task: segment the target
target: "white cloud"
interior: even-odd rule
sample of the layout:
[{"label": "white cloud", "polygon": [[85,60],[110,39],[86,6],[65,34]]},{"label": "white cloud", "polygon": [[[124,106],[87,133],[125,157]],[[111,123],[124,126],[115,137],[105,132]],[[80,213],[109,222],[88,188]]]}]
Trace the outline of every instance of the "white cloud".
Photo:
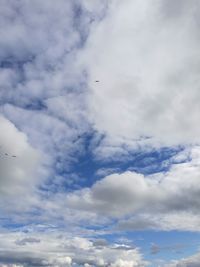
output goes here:
[{"label": "white cloud", "polygon": [[[86,110],[85,103],[86,77],[83,69],[76,60],[79,51],[82,45],[82,33],[80,29],[83,21],[85,26],[90,27],[92,13],[86,11],[84,6],[78,1],[67,1],[59,0],[55,8],[55,2],[51,0],[47,2],[34,1],[34,3],[30,1],[23,2],[5,1],[1,1],[1,17],[0,21],[1,25],[0,58],[0,92],[1,104],[0,111],[19,128],[28,135],[30,141],[33,146],[47,154],[52,161],[57,161],[59,156],[61,163],[61,169],[65,164],[66,159],[68,156],[68,165],[72,150],[76,152],[77,148],[75,142],[88,128],[88,123],[85,117]],[[78,10],[83,13],[76,14]],[[64,141],[65,151],[62,147]],[[78,146],[81,147],[81,141]]]},{"label": "white cloud", "polygon": [[[93,241],[83,237],[75,236],[70,238],[70,233],[56,230],[56,231],[35,232],[29,233],[17,232],[1,232],[0,236],[4,241],[0,242],[0,261],[3,265],[4,262],[10,264],[22,264],[22,266],[57,266],[61,267],[74,265],[79,266],[107,266],[138,266],[142,267],[146,266],[147,262],[145,262],[138,248],[126,247],[119,246],[116,244],[111,244],[105,243],[101,246],[96,245],[95,240]],[[22,239],[20,240],[29,239],[39,239],[41,242],[30,242],[20,245],[14,241]]]},{"label": "white cloud", "polygon": [[[34,201],[34,194],[35,186],[42,182],[41,177],[42,170],[41,161],[41,156],[40,152],[31,147],[27,139],[26,135],[18,130],[12,123],[2,116],[0,116],[0,125],[1,129],[0,136],[0,167],[1,171],[0,180],[0,188],[1,198],[6,198],[8,202],[11,201],[11,205],[10,208],[12,208],[15,200],[16,199],[26,198],[26,204],[22,205],[23,201],[18,201],[14,207],[15,211],[19,205],[20,206],[19,202],[20,202],[23,208],[30,202]],[[2,203],[1,208],[5,208],[8,204]]]},{"label": "white cloud", "polygon": [[191,161],[172,165],[171,169],[167,172],[146,176],[130,171],[120,174],[114,174],[107,176],[101,180],[96,182],[91,188],[82,189],[71,193],[66,196],[66,202],[68,207],[80,210],[85,210],[102,216],[121,218],[128,215],[133,217],[127,221],[120,221],[119,225],[119,229],[123,230],[130,229],[147,229],[180,230],[199,231],[199,200],[198,196],[200,191],[199,184],[199,148],[193,148],[190,153]]},{"label": "white cloud", "polygon": [[[198,1],[192,0],[189,4],[185,1],[176,1],[172,8],[171,2],[165,0],[144,2],[131,0],[126,2],[111,1],[106,17],[91,31],[83,56],[89,71],[89,78],[90,94],[88,100],[90,112],[90,118],[97,130],[108,137],[108,147],[116,147],[112,144],[117,143],[116,151],[122,143],[129,144],[131,140],[137,141],[144,137],[151,137],[151,139],[145,140],[144,144],[156,146],[192,143],[199,142],[199,129],[198,125],[199,111],[199,62],[198,15],[200,7]],[[100,83],[94,83],[95,79],[99,79]],[[105,149],[100,153],[104,157]]]}]

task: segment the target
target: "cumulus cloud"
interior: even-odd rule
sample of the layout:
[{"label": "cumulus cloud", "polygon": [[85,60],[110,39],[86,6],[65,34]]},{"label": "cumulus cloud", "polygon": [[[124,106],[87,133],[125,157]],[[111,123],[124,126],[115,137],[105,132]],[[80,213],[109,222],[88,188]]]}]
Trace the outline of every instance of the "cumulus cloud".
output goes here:
[{"label": "cumulus cloud", "polygon": [[[132,266],[143,267],[147,265],[142,256],[138,248],[127,247],[120,246],[117,244],[111,244],[104,242],[99,246],[95,240],[91,240],[87,238],[77,236],[70,237],[69,233],[58,231],[46,231],[42,233],[37,232],[31,233],[10,233],[3,231],[0,235],[5,242],[0,242],[0,263],[6,266],[12,266],[12,264],[20,265],[24,267],[27,266],[57,266],[61,267],[74,265],[77,266],[112,266]],[[19,245],[15,240],[26,240],[23,245],[24,246]],[[40,242],[28,242],[27,240],[35,240],[40,238]]]},{"label": "cumulus cloud", "polygon": [[136,215],[131,220],[120,222],[121,229],[147,229],[145,228],[156,229],[160,228],[167,230],[177,229],[178,230],[199,230],[198,221],[199,223],[199,202],[198,198],[199,192],[199,148],[194,148],[191,152],[192,161],[176,164],[174,164],[168,172],[155,174],[147,176],[130,171],[119,174],[114,174],[107,176],[101,180],[96,182],[91,188],[82,189],[69,194],[66,198],[66,202],[71,208],[80,209],[106,216],[120,218],[129,215],[129,216]]},{"label": "cumulus cloud", "polygon": [[[172,2],[164,0],[143,2],[130,0],[125,2],[111,1],[106,17],[95,27],[89,36],[83,57],[89,70],[89,79],[90,93],[88,99],[88,103],[90,110],[90,118],[97,130],[106,135],[106,145],[102,144],[104,149],[98,151],[103,158],[108,148],[119,149],[120,144],[129,144],[132,139],[141,143],[156,146],[192,143],[199,142],[199,130],[198,126],[199,108],[199,82],[198,78],[199,66],[199,47],[198,28],[199,22],[198,15],[200,6],[197,0]],[[99,84],[93,84],[94,77],[98,78]]]},{"label": "cumulus cloud", "polygon": [[[0,191],[2,200],[6,198],[8,202],[11,201],[11,207],[13,204],[13,200],[27,197],[27,201],[26,204],[33,201],[34,204],[34,196],[29,197],[29,194],[33,194],[36,186],[41,182],[42,167],[40,166],[41,160],[41,156],[40,152],[33,148],[28,141],[27,136],[19,130],[9,121],[4,117],[0,115],[0,125],[1,129],[0,136],[0,167],[1,171],[0,180]],[[2,203],[1,208],[4,208],[6,205]],[[23,201],[21,203],[24,209]],[[16,205],[15,208],[16,209],[18,205]]]}]

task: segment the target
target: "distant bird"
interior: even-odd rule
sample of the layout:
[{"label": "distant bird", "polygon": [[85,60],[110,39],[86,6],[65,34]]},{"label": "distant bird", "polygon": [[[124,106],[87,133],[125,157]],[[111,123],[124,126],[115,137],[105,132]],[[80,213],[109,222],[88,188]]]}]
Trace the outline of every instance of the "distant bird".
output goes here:
[{"label": "distant bird", "polygon": [[94,81],[97,83],[100,81],[98,80]]},{"label": "distant bird", "polygon": [[3,156],[4,153],[4,156],[9,157],[11,157],[16,158],[17,156],[13,154],[14,155],[11,155],[6,152],[2,151],[1,147],[2,148],[1,144],[0,146],[0,155],[1,153],[0,157],[4,157]]}]

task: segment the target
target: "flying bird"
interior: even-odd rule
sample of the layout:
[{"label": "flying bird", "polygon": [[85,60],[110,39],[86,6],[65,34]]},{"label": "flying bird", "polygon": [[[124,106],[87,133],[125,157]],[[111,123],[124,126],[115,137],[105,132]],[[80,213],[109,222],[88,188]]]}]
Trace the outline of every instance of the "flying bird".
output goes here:
[{"label": "flying bird", "polygon": [[[15,158],[18,156],[14,155],[9,155],[8,153],[4,153],[4,154],[7,158],[9,156]],[[0,156],[1,158],[1,154]]]},{"label": "flying bird", "polygon": [[94,81],[97,83],[100,81],[98,80]]}]

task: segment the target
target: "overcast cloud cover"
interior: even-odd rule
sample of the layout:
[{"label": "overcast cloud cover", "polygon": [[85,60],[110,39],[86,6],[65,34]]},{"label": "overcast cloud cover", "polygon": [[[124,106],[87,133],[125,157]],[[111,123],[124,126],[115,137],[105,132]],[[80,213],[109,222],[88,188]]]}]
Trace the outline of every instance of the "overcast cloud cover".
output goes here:
[{"label": "overcast cloud cover", "polygon": [[[199,241],[194,244],[192,239],[188,240],[188,235],[199,237],[200,227],[200,129],[199,125],[200,107],[200,51],[199,19],[200,5],[199,0],[57,0],[0,0],[0,267],[71,266],[143,267],[147,266],[166,267],[200,267]],[[187,247],[180,242],[187,239]],[[167,233],[166,244],[162,236]],[[143,237],[137,239],[137,233]]]}]

